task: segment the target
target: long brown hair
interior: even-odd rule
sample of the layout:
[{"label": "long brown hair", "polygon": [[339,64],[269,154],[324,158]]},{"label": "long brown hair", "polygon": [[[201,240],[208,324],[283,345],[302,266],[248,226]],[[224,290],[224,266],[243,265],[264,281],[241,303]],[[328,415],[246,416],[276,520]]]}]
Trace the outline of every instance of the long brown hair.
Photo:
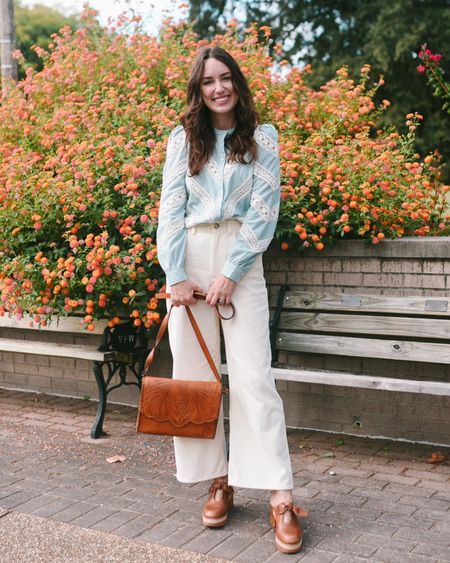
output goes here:
[{"label": "long brown hair", "polygon": [[226,51],[219,47],[207,47],[200,50],[193,65],[187,87],[187,101],[188,107],[186,113],[182,116],[181,121],[186,132],[187,141],[189,148],[189,171],[192,176],[199,174],[207,163],[214,149],[216,139],[210,111],[204,103],[201,90],[201,82],[204,72],[205,61],[210,58],[217,59],[228,67],[232,76],[232,83],[238,97],[237,103],[234,110],[236,123],[233,133],[227,136],[226,145],[229,150],[229,160],[244,163],[252,162],[257,157],[257,147],[253,135],[259,120],[247,81],[235,59]]}]

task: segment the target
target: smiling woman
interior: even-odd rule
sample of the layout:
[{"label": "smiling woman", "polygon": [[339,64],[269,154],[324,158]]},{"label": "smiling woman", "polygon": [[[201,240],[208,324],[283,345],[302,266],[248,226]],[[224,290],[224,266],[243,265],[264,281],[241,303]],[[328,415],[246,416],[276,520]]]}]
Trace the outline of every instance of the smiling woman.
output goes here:
[{"label": "smiling woman", "polygon": [[[280,173],[278,135],[273,125],[260,124],[247,81],[235,59],[221,47],[202,48],[196,57],[188,82],[187,93],[188,109],[169,139],[164,170],[158,230],[158,257],[167,277],[171,299],[168,304],[171,314],[169,327],[174,379],[208,380],[211,376],[194,336],[183,305],[195,305],[193,312],[215,362],[220,366],[220,328],[214,305],[234,305],[237,314],[222,324],[227,357],[230,392],[230,452],[227,460],[222,411],[220,416],[216,436],[211,440],[178,437],[174,438],[178,480],[182,482],[213,480],[203,512],[203,524],[208,527],[220,527],[226,524],[233,505],[233,486],[271,490],[270,503],[270,522],[276,530],[276,544],[281,552],[296,553],[302,546],[302,532],[296,516],[307,514],[292,503],[293,480],[285,429],[283,406],[274,384],[270,355],[267,294],[262,265],[262,254],[273,237],[278,216],[280,197]],[[195,292],[205,293],[206,300],[197,302]]]},{"label": "smiling woman", "polygon": [[234,88],[232,78],[232,73],[224,63],[214,58],[211,58],[205,61],[204,69],[204,73],[201,84],[201,90],[204,102],[206,106],[212,113],[212,119],[214,127],[221,130],[233,128],[235,124],[234,109],[238,101],[238,96]]},{"label": "smiling woman", "polygon": [[256,157],[256,146],[254,135],[258,119],[252,95],[244,75],[235,60],[223,49],[219,47],[201,49],[192,70],[187,89],[188,108],[182,120],[190,148],[188,156],[189,170],[193,176],[200,173],[212,155],[216,131],[228,131],[227,144],[230,150],[229,158],[231,162],[238,162],[242,164],[253,162]]}]

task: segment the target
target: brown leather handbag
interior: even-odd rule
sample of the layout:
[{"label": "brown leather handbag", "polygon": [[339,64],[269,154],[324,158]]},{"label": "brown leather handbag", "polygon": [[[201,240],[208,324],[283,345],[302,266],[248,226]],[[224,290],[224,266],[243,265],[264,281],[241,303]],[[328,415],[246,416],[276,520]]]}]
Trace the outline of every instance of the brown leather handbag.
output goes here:
[{"label": "brown leather handbag", "polygon": [[[137,431],[152,434],[213,439],[215,437],[223,390],[220,376],[204,340],[191,309],[186,306],[188,316],[199,343],[215,377],[216,381],[196,381],[166,378],[148,375],[148,371],[153,361],[156,349],[166,331],[173,306],[171,306],[159,329],[154,346],[146,359],[142,380],[140,400],[137,423]],[[171,297],[167,294],[160,294],[156,297]]]}]

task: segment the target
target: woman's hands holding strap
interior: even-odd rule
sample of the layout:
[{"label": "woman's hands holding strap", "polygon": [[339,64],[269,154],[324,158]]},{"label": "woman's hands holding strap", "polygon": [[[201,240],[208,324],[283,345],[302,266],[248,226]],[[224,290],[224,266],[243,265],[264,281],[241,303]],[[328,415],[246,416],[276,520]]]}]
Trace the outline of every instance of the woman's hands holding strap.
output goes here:
[{"label": "woman's hands holding strap", "polygon": [[192,305],[196,304],[197,300],[193,295],[194,291],[196,292],[203,293],[203,289],[194,282],[188,279],[173,285],[170,290],[171,296],[171,300],[174,306],[188,305]]},{"label": "woman's hands holding strap", "polygon": [[[213,281],[206,296],[206,302],[213,307],[217,305],[230,305],[232,296],[236,283],[230,279],[222,275],[218,275]],[[171,294],[171,300],[174,306],[189,305],[194,305],[197,301],[193,294],[195,292],[203,293],[203,289],[194,282],[188,279],[173,285],[170,290]]]},{"label": "woman's hands holding strap", "polygon": [[217,304],[220,305],[230,305],[231,301],[232,294],[237,283],[226,277],[220,274],[213,280],[206,297],[206,301],[209,305],[214,306]]}]

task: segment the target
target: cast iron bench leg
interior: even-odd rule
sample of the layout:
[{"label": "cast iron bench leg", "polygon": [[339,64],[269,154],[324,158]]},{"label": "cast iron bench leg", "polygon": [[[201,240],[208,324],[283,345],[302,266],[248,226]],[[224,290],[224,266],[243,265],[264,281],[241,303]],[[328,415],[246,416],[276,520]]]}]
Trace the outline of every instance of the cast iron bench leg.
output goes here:
[{"label": "cast iron bench leg", "polygon": [[103,430],[103,422],[106,408],[106,404],[107,394],[106,384],[103,373],[103,362],[94,362],[94,372],[98,387],[98,407],[97,412],[91,432],[91,436],[94,440],[106,434]]},{"label": "cast iron bench leg", "polygon": [[284,284],[280,286],[277,297],[277,301],[276,308],[271,319],[269,323],[270,338],[270,342],[272,357],[272,364],[278,362],[278,351],[276,347],[278,328],[285,297],[286,292],[290,289],[288,285]]}]

